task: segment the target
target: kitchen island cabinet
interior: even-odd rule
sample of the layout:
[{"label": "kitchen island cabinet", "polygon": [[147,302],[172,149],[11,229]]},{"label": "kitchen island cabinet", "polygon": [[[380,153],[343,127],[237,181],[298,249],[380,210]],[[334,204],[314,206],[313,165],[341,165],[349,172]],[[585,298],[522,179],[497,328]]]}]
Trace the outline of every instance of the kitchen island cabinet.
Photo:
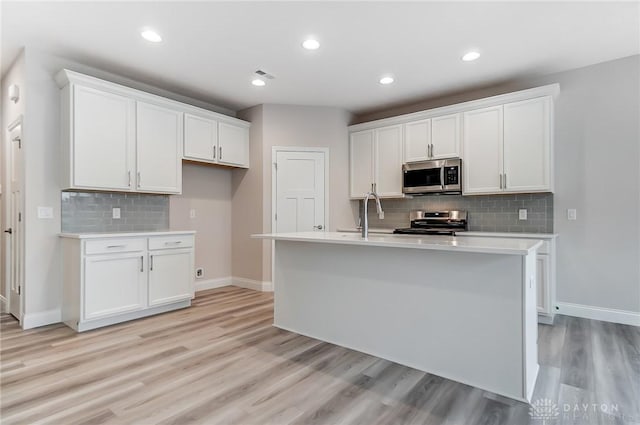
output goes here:
[{"label": "kitchen island cabinet", "polygon": [[530,401],[537,375],[536,252],[542,241],[499,238],[458,238],[446,236],[409,237],[390,235],[370,235],[367,240],[356,234],[311,232],[257,235],[253,237],[275,240],[274,279],[274,326],[366,353],[522,401]]}]

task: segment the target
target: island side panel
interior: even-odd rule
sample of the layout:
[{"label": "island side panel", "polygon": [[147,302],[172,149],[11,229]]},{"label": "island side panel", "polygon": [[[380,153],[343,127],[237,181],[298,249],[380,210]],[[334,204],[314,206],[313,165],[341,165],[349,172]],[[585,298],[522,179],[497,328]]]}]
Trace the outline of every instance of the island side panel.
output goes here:
[{"label": "island side panel", "polygon": [[536,297],[538,292],[536,287],[537,281],[536,253],[532,253],[523,258],[524,268],[525,296],[523,299],[523,319],[525,339],[524,338],[525,372],[525,386],[524,390],[527,400],[531,401],[539,369],[538,358],[538,347],[537,343],[538,335],[538,317]]},{"label": "island side panel", "polygon": [[275,326],[370,354],[523,401],[527,397],[525,381],[523,292],[524,256],[452,252],[430,250],[357,246],[286,241],[276,241],[275,270]]}]

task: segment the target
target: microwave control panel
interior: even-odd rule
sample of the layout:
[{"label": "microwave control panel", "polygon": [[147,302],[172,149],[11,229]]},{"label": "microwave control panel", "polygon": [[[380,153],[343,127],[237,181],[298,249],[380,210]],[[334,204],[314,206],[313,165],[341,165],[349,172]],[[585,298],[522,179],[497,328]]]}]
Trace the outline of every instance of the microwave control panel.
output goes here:
[{"label": "microwave control panel", "polygon": [[455,166],[445,167],[445,185],[455,185],[459,184],[458,177],[459,176],[458,169],[459,167]]}]

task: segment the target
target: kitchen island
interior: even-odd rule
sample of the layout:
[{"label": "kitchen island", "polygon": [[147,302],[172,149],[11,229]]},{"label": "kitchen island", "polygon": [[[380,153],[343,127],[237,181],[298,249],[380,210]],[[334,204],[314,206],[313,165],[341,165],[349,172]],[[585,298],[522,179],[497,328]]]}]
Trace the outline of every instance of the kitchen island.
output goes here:
[{"label": "kitchen island", "polygon": [[442,236],[371,235],[365,241],[358,233],[307,232],[256,235],[252,237],[274,240],[274,326],[353,349],[522,401],[530,401],[538,371],[535,257],[540,241],[502,238],[461,238]]}]

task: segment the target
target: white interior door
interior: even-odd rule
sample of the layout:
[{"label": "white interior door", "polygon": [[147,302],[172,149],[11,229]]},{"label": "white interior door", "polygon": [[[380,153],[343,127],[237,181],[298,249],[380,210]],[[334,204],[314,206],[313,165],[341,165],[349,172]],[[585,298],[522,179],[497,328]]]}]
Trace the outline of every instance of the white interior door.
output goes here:
[{"label": "white interior door", "polygon": [[24,267],[23,260],[24,228],[23,205],[23,190],[22,167],[23,163],[22,152],[22,127],[19,123],[10,128],[9,134],[10,152],[8,167],[9,177],[9,209],[8,220],[9,228],[5,229],[9,246],[7,251],[8,293],[9,312],[18,319],[22,320],[22,304],[21,296],[24,285]]},{"label": "white interior door", "polygon": [[326,231],[325,217],[325,160],[325,152],[307,151],[303,152],[279,151],[276,154],[276,201],[275,232]]}]

